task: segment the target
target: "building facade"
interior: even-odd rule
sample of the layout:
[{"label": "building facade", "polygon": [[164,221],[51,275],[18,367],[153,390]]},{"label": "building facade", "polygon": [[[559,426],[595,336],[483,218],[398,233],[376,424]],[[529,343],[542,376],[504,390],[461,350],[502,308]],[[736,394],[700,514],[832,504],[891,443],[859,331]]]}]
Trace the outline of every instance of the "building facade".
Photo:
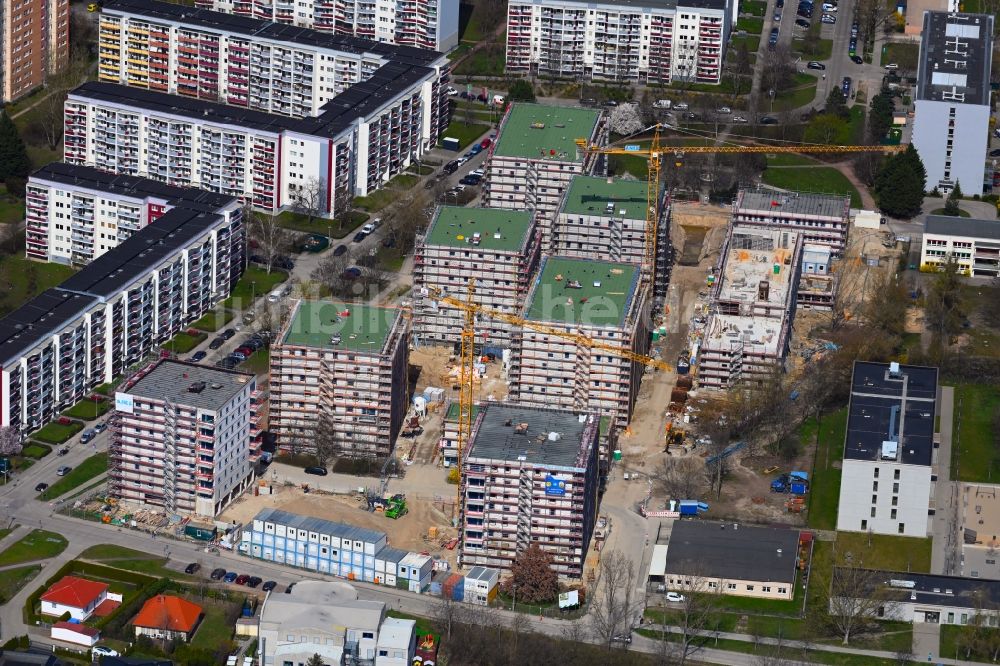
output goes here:
[{"label": "building facade", "polygon": [[989,192],[992,187],[992,165],[987,169],[986,162],[991,124],[990,88],[993,41],[994,17],[986,14],[966,14],[928,11],[923,14],[923,23],[914,107],[912,143],[919,153],[927,174],[925,190],[938,189],[947,194],[958,182],[969,195]]},{"label": "building facade", "polygon": [[[466,312],[428,297],[430,290],[440,290],[444,295],[465,300],[470,278],[475,280],[475,304],[516,316],[522,306],[540,259],[540,240],[533,215],[530,211],[442,206],[437,209],[424,237],[417,241],[414,257],[414,287],[419,299],[414,310],[414,337],[419,343],[459,344]],[[476,326],[477,344],[496,350],[510,347],[510,323],[492,318],[483,318]]]},{"label": "building facade", "polygon": [[278,445],[287,448],[294,443],[299,450],[308,449],[318,426],[336,440],[337,455],[361,458],[385,457],[391,453],[407,409],[407,368],[410,332],[409,323],[398,309],[352,304],[305,300],[297,302],[271,349],[269,426],[278,436]]},{"label": "building facade", "polygon": [[933,494],[932,469],[935,446],[935,422],[938,370],[934,368],[855,361],[854,367],[843,463],[837,526],[837,530],[920,537],[928,536]]},{"label": "building facade", "polygon": [[566,190],[551,229],[546,252],[553,255],[636,264],[642,264],[645,256],[647,197],[647,182],[643,181],[616,179],[582,175],[573,177]]},{"label": "building facade", "polygon": [[924,231],[922,237],[921,261],[920,266],[922,270],[937,270],[950,259],[956,263],[959,271],[966,275],[978,277],[997,277],[1000,273],[1000,221],[987,219],[975,219],[929,215],[925,219]]},{"label": "building facade", "polygon": [[403,2],[383,3],[366,0],[311,0],[295,2],[291,0],[195,0],[195,6],[199,8],[314,29],[318,31],[354,36],[379,42],[411,46],[447,52],[458,44],[459,0],[407,0]]},{"label": "building facade", "polygon": [[598,479],[598,416],[562,409],[523,406],[510,403],[488,403],[481,408],[472,429],[469,449],[462,462],[461,501],[460,562],[463,567],[476,565],[508,571],[518,553],[535,544],[552,555],[554,570],[561,576],[576,578],[582,576],[584,562],[596,519]]},{"label": "building facade", "polygon": [[41,87],[45,82],[47,75],[55,74],[66,66],[69,56],[69,22],[70,0],[39,0],[26,2],[21,0],[1,0],[0,5],[0,88],[0,104],[11,102]]},{"label": "building facade", "polygon": [[234,201],[216,214],[178,206],[113,249],[107,251],[57,287],[49,289],[0,320],[0,424],[29,432],[45,425],[65,409],[87,396],[95,387],[121,377],[129,367],[159,353],[159,346],[228,297],[243,271],[245,236],[239,204]]},{"label": "building facade", "polygon": [[260,435],[258,410],[261,396],[254,375],[167,359],[160,362],[136,380],[126,383],[116,394],[109,449],[109,492],[125,501],[159,507],[168,512],[214,517],[250,486],[256,476],[255,464],[259,456]]},{"label": "building facade", "polygon": [[850,222],[850,200],[847,196],[798,193],[776,193],[764,190],[740,190],[733,205],[732,224],[741,226],[794,231],[801,236],[804,243],[829,246],[834,256],[842,256],[846,246]]},{"label": "building facade", "polygon": [[562,107],[523,103],[512,103],[501,122],[497,139],[490,148],[485,164],[486,175],[483,187],[483,202],[486,207],[533,211],[537,214],[544,252],[549,245],[552,221],[559,206],[565,189],[573,176],[591,172],[594,166],[603,166],[603,158],[597,154],[581,152],[575,143],[576,138],[586,138],[590,144],[606,145],[608,133],[607,122],[599,110]]},{"label": "building facade", "polygon": [[590,80],[631,81],[641,83],[668,84],[675,81],[688,81],[713,84],[720,83],[725,52],[736,17],[737,3],[730,0],[709,0],[693,3],[652,0],[628,5],[608,2],[589,3],[578,0],[513,0],[508,4],[506,70],[511,72]]},{"label": "building facade", "polygon": [[174,207],[215,212],[230,216],[239,210],[239,203],[226,196],[196,189],[171,186],[146,178],[120,176],[89,167],[55,162],[30,174],[26,189],[26,258],[75,265],[85,265],[126,240]]},{"label": "building facade", "polygon": [[614,425],[624,427],[629,422],[646,366],[620,355],[588,346],[586,339],[616,346],[638,354],[646,354],[649,342],[647,320],[648,290],[640,284],[640,269],[635,265],[546,256],[526,300],[523,319],[569,336],[559,335],[525,325],[514,328],[509,378],[511,399],[525,406],[554,407],[597,413],[614,419]]}]

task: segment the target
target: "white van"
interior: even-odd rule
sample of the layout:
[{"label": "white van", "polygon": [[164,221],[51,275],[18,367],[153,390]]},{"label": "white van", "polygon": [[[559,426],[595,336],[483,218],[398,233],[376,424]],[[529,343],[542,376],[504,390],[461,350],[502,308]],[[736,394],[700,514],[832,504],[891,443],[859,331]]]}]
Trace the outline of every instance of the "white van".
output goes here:
[{"label": "white van", "polygon": [[660,99],[655,102],[653,106],[658,109],[662,109],[669,110],[672,104],[671,100],[667,99]]},{"label": "white van", "polygon": [[274,303],[279,301],[285,294],[285,287],[277,287],[269,294],[267,298],[268,302]]}]

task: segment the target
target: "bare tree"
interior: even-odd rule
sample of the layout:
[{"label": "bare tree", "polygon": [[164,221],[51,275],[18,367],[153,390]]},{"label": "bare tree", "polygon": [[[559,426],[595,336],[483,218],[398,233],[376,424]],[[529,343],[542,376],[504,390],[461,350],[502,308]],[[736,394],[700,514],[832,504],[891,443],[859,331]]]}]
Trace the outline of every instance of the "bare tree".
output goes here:
[{"label": "bare tree", "polygon": [[333,421],[328,414],[322,413],[318,418],[313,428],[312,438],[318,465],[325,468],[334,457],[341,454],[343,449],[343,442],[336,434]]},{"label": "bare tree", "polygon": [[[773,50],[767,50],[763,52],[763,62],[758,65],[762,68],[761,83],[761,89],[764,94],[768,94],[770,90],[774,90],[776,95],[780,94],[792,86],[796,72],[795,59],[787,46],[779,45]],[[766,99],[766,103],[770,104],[770,99]]]},{"label": "bare tree", "polygon": [[325,188],[322,183],[317,177],[310,177],[295,189],[292,199],[293,211],[306,216],[310,225],[317,217],[321,217],[326,213]]},{"label": "bare tree", "polygon": [[697,575],[685,575],[685,580],[683,600],[679,604],[680,608],[675,611],[674,616],[679,632],[679,640],[670,644],[672,663],[682,666],[702,648],[705,631],[716,613],[716,598],[704,577]]},{"label": "bare tree", "polygon": [[29,127],[30,131],[43,138],[47,147],[51,150],[57,149],[63,137],[64,123],[63,111],[67,92],[61,88],[55,90],[36,105],[30,115],[32,119]]},{"label": "bare tree", "polygon": [[342,229],[344,225],[349,219],[354,209],[354,198],[350,191],[345,185],[335,189],[333,193],[333,197],[331,214],[336,218],[338,229]]},{"label": "bare tree", "polygon": [[680,457],[673,457],[667,456],[657,470],[652,475],[658,491],[672,499],[699,498],[708,485],[704,463],[701,458],[692,456]]},{"label": "bare tree", "polygon": [[273,270],[275,260],[283,253],[290,249],[292,242],[292,235],[280,225],[278,216],[273,213],[267,213],[255,211],[248,204],[244,209],[244,219],[247,225],[248,237],[257,243],[257,252],[263,259],[266,270],[269,274]]},{"label": "bare tree", "polygon": [[18,455],[22,449],[22,437],[20,431],[15,428],[7,426],[8,427],[0,427],[0,455],[9,456]]},{"label": "bare tree", "polygon": [[895,617],[894,609],[897,604],[895,597],[885,583],[883,572],[855,566],[842,565],[834,568],[829,584],[827,621],[829,628],[842,638],[843,644],[848,644],[851,638],[864,630],[864,627],[878,617]]},{"label": "bare tree", "polygon": [[636,615],[641,611],[642,600],[636,598],[635,590],[636,574],[633,561],[620,551],[614,550],[603,554],[599,567],[598,579],[591,601],[590,619],[591,627],[595,636],[605,648],[610,649],[617,636],[630,635]]},{"label": "bare tree", "polygon": [[440,601],[434,606],[434,618],[441,626],[445,634],[445,640],[451,641],[453,627],[458,618],[460,609],[459,605],[451,597],[447,595],[442,597]]},{"label": "bare tree", "polygon": [[426,192],[422,191],[413,195],[407,204],[396,209],[392,215],[387,217],[383,223],[386,228],[386,237],[391,238],[397,252],[402,256],[412,251],[417,237],[421,235],[426,231],[429,221],[426,211],[431,205],[431,201]]}]

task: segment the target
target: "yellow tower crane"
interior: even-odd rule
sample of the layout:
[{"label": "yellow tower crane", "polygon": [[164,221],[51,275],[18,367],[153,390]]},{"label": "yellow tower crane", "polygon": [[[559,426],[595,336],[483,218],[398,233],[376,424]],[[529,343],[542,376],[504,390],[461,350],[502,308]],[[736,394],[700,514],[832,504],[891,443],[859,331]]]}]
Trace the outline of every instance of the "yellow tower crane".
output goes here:
[{"label": "yellow tower crane", "polygon": [[[467,287],[467,300],[464,304],[464,325],[461,333],[459,379],[459,405],[457,443],[457,467],[459,474],[455,510],[456,527],[459,527],[462,488],[461,477],[463,451],[471,434],[471,417],[474,401],[474,380],[473,376],[475,356],[474,352],[475,334],[475,304],[473,299],[475,291],[475,279],[470,277]],[[452,299],[459,303],[458,299]]]}]

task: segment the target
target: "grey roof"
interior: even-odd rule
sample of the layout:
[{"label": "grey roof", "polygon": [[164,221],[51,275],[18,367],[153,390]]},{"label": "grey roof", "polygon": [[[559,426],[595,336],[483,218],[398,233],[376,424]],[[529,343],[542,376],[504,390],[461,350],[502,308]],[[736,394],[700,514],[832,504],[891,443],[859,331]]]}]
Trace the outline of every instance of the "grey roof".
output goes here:
[{"label": "grey roof", "polygon": [[982,219],[954,217],[939,215],[928,215],[925,219],[924,233],[969,237],[996,240],[1000,240],[1000,219]]},{"label": "grey roof", "polygon": [[375,555],[376,559],[397,564],[410,554],[409,551],[405,551],[387,546],[379,550]]},{"label": "grey roof", "polygon": [[372,543],[376,543],[386,538],[386,534],[382,532],[335,522],[323,519],[294,514],[276,509],[269,508],[263,510],[256,515],[254,520],[276,523],[295,528],[348,539]]},{"label": "grey roof", "polygon": [[881,576],[875,579],[882,585],[886,586],[892,591],[891,596],[901,602],[932,606],[963,608],[994,608],[1000,604],[1000,581],[987,580],[954,576],[906,572],[880,571]]},{"label": "grey roof", "polygon": [[697,521],[676,521],[672,529],[667,549],[666,573],[750,581],[794,583],[795,578],[799,532],[793,529]]},{"label": "grey roof", "polygon": [[379,647],[402,649],[408,649],[413,639],[415,632],[415,620],[399,618],[387,617],[383,622],[380,628],[377,643]]},{"label": "grey roof", "polygon": [[[680,8],[692,8],[715,9],[722,11],[727,11],[727,0],[598,0],[595,4],[594,0],[568,0],[580,4],[585,4],[591,7],[626,7],[638,10],[646,8],[671,9]],[[565,0],[557,0],[556,4],[565,4]],[[543,1],[541,5],[548,6],[548,2]]]},{"label": "grey roof", "polygon": [[[164,359],[126,391],[131,395],[154,400],[168,399],[175,403],[194,407],[198,409],[218,411],[241,392],[255,377],[251,374],[169,359]],[[197,382],[205,382],[204,390],[193,392],[188,389]]]},{"label": "grey roof", "polygon": [[780,193],[763,190],[743,190],[738,197],[737,211],[761,211],[778,216],[815,216],[824,218],[847,219],[850,207],[850,197],[845,195],[834,195],[807,193]]},{"label": "grey roof", "polygon": [[93,295],[71,293],[56,289],[49,289],[29,301],[0,320],[0,367],[8,368],[28,350],[60,331],[76,320],[89,309],[99,302]]},{"label": "grey roof", "polygon": [[497,580],[499,577],[499,572],[498,570],[480,566],[473,566],[465,576],[465,578],[486,581]]},{"label": "grey roof", "polygon": [[356,588],[346,582],[334,581],[306,581],[296,582],[290,594],[270,594],[261,610],[260,621],[263,629],[277,630],[281,627],[313,628],[333,633],[349,628],[378,630],[385,610],[385,604],[379,601],[359,600]]},{"label": "grey roof", "polygon": [[[597,444],[598,418],[594,414],[573,412],[565,409],[532,407],[500,403],[487,403],[480,411],[471,431],[471,447],[468,454],[468,459],[519,461],[547,468],[578,471],[586,471],[592,458],[592,451]],[[552,432],[559,433],[557,440],[548,439]],[[527,428],[519,432],[518,424],[527,424]]]},{"label": "grey roof", "polygon": [[982,14],[951,13],[936,11],[928,11],[924,13],[917,81],[917,100],[937,101],[958,104],[988,105],[990,98],[990,74],[994,17]]},{"label": "grey roof", "polygon": [[900,377],[891,377],[889,364],[857,361],[854,365],[844,458],[860,460],[892,460],[882,457],[883,442],[898,440],[898,460],[905,464],[930,466],[932,458],[938,372],[936,368],[900,365]]}]

